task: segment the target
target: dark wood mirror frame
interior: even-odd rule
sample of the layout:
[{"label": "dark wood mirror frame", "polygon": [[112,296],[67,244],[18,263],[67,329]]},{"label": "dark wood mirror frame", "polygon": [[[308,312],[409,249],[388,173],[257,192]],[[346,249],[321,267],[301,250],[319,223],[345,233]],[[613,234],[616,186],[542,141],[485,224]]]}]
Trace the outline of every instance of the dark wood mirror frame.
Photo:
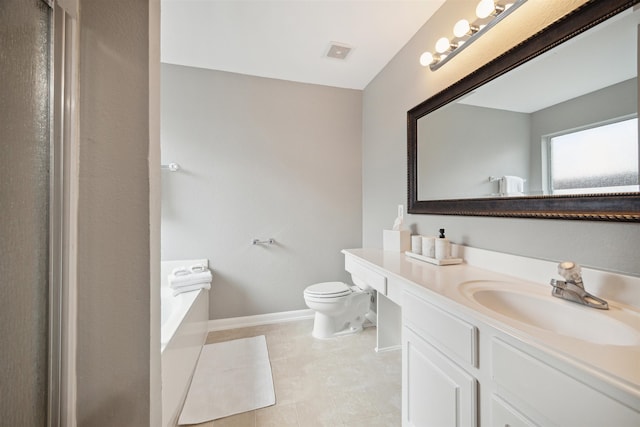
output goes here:
[{"label": "dark wood mirror frame", "polygon": [[408,213],[416,214],[515,217],[586,220],[623,221],[640,221],[640,193],[618,193],[602,195],[551,196],[530,196],[502,198],[484,198],[433,200],[418,200],[418,191],[417,120],[422,117],[545,52],[640,2],[640,0],[592,0],[482,67],[408,111],[407,116],[408,160]]}]

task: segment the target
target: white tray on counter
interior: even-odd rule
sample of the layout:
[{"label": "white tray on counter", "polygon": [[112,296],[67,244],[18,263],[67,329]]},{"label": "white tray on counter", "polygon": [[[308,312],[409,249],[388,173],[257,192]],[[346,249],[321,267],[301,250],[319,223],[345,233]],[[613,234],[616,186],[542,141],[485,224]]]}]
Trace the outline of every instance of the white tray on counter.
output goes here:
[{"label": "white tray on counter", "polygon": [[436,265],[442,266],[446,265],[450,265],[461,264],[464,260],[460,258],[437,259],[428,257],[418,254],[412,252],[406,251],[405,254],[410,257],[416,259]]}]

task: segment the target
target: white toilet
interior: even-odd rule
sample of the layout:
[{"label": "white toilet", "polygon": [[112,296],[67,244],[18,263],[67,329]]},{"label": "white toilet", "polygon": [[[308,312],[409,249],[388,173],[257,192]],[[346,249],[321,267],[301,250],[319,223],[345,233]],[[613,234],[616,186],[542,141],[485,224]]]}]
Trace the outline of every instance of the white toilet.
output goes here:
[{"label": "white toilet", "polygon": [[315,312],[314,325],[312,335],[316,338],[324,339],[354,333],[361,331],[370,307],[371,291],[363,290],[356,286],[350,286],[341,282],[324,282],[308,286],[304,292],[304,298],[307,306]]}]

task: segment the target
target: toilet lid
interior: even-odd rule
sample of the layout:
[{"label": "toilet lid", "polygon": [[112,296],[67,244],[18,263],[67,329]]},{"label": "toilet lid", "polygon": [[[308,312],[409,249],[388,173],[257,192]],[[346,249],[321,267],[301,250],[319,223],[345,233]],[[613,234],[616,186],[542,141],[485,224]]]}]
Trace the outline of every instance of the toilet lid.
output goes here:
[{"label": "toilet lid", "polygon": [[331,297],[331,298],[349,295],[351,292],[350,288],[344,283],[340,282],[325,282],[316,284],[310,286],[305,289],[305,293],[317,297]]}]

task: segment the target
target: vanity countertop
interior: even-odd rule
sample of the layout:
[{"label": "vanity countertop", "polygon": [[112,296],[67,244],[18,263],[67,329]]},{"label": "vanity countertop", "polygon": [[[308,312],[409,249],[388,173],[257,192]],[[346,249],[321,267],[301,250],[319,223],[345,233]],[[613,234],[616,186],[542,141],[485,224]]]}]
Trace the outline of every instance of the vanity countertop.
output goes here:
[{"label": "vanity countertop", "polygon": [[[343,250],[344,254],[387,276],[396,283],[401,283],[405,291],[420,293],[429,297],[446,308],[456,309],[465,315],[474,318],[539,350],[552,355],[589,374],[640,399],[640,309],[609,299],[610,310],[600,310],[552,297],[548,282],[555,272],[555,263],[537,260],[530,260],[520,257],[475,249],[464,248],[465,262],[459,265],[437,266],[411,258],[402,253],[365,248]],[[524,323],[486,308],[475,301],[465,292],[463,284],[485,282],[509,288],[556,305],[560,312],[568,312],[566,322],[572,322],[571,314],[578,310],[598,311],[593,315],[602,315],[605,322],[615,321],[623,316],[634,319],[629,328],[631,334],[628,345],[616,345],[605,343],[596,343],[566,335],[562,335]],[[619,295],[628,295],[640,291],[640,278],[607,273],[586,271],[584,275],[586,289],[602,297],[590,287],[587,278],[600,282],[597,287],[601,290],[604,282],[619,284]],[[521,275],[506,274],[510,267],[526,263],[537,266]],[[500,272],[487,268],[479,268],[478,264],[485,266],[488,259],[491,267],[496,266]],[[544,282],[537,280],[542,277],[547,277]]]}]

